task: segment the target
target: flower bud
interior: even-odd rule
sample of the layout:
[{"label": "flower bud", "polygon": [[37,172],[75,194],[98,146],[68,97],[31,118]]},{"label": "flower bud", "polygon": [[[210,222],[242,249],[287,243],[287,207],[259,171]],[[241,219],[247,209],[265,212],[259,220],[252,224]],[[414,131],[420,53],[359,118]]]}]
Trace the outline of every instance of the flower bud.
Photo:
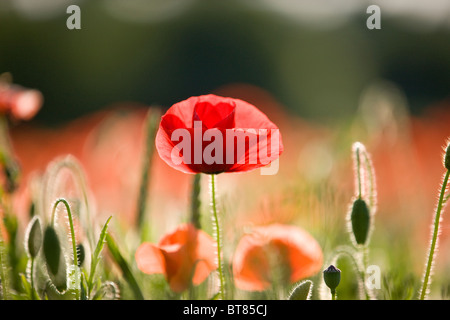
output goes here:
[{"label": "flower bud", "polygon": [[330,265],[328,268],[323,271],[323,276],[325,283],[332,292],[334,292],[338,286],[340,282],[341,276],[341,271],[333,265]]},{"label": "flower bud", "polygon": [[444,160],[444,165],[447,170],[450,170],[450,141],[448,145],[449,146],[447,146],[445,155]]},{"label": "flower bud", "polygon": [[26,235],[26,237],[25,246],[28,253],[31,258],[36,258],[39,252],[42,245],[42,231],[40,221],[39,219],[36,215],[30,222],[27,228]]},{"label": "flower bud", "polygon": [[363,245],[367,242],[370,226],[370,214],[369,209],[366,203],[363,199],[359,198],[354,201],[352,208],[350,217],[351,223],[352,230],[356,244]]},{"label": "flower bud", "polygon": [[67,277],[66,271],[67,269],[64,254],[62,251],[61,245],[56,231],[52,226],[48,226],[44,233],[43,247],[43,251],[48,273],[50,279],[56,288],[61,292],[67,289],[67,285],[66,281]]},{"label": "flower bud", "polygon": [[86,256],[85,254],[85,250],[83,244],[79,243],[76,247],[76,251],[78,263],[78,268],[79,266],[80,268],[84,261]]}]

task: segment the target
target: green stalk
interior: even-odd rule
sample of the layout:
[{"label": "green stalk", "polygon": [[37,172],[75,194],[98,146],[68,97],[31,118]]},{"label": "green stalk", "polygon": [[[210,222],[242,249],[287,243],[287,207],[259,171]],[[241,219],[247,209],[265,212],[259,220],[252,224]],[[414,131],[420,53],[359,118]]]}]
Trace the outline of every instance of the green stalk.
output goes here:
[{"label": "green stalk", "polygon": [[[78,258],[76,246],[75,230],[74,229],[73,219],[70,207],[68,203],[65,199],[62,198],[57,200],[53,206],[52,214],[51,225],[54,226],[56,213],[56,209],[59,204],[62,203],[65,205],[69,221],[69,225],[70,229],[72,245],[73,259],[73,264],[75,269],[73,270],[76,274],[78,266]],[[75,290],[75,296],[77,300],[80,300],[81,296],[81,287],[80,287]]]},{"label": "green stalk", "polygon": [[89,277],[87,283],[87,296],[90,297],[94,284],[94,279],[96,268],[100,258],[101,251],[103,250],[104,244],[106,242],[106,238],[108,225],[112,217],[113,216],[110,216],[104,225],[101,231],[99,239],[95,250],[91,258],[91,267]]},{"label": "green stalk", "polygon": [[366,300],[370,300],[371,295],[367,288],[365,284],[365,271],[363,263],[361,258],[357,256],[361,254],[359,247],[356,252],[353,248],[345,246],[340,246],[334,250],[332,255],[331,264],[337,264],[337,260],[342,256],[347,256],[354,265],[354,270],[358,276],[358,283],[359,287],[363,290]]},{"label": "green stalk", "polygon": [[191,206],[190,221],[197,229],[201,229],[200,214],[200,208],[201,204],[200,199],[200,193],[201,189],[200,186],[201,174],[196,174],[193,179],[192,185],[191,196]]},{"label": "green stalk", "polygon": [[68,155],[61,160],[53,164],[47,171],[42,192],[42,212],[46,212],[49,201],[51,189],[56,183],[58,175],[64,168],[70,170],[81,191],[86,211],[86,215],[80,216],[81,221],[86,225],[86,234],[92,251],[94,247],[94,241],[93,228],[89,228],[89,224],[91,223],[90,210],[87,186],[85,175],[82,166],[74,156]]},{"label": "green stalk", "polygon": [[110,253],[113,259],[118,265],[122,272],[123,276],[129,285],[133,293],[136,300],[144,300],[144,297],[142,293],[138,283],[133,274],[127,262],[120,252],[116,242],[110,234],[106,232],[106,242]]},{"label": "green stalk", "polygon": [[216,195],[215,178],[215,174],[210,174],[210,185],[211,203],[213,219],[215,240],[216,241],[217,251],[218,272],[219,276],[220,286],[219,290],[222,301],[225,297],[225,284],[223,272],[222,261],[221,252],[222,254],[222,246],[221,231],[220,226],[219,219],[216,207]]},{"label": "green stalk", "polygon": [[434,259],[434,255],[438,239],[441,212],[443,207],[446,189],[450,174],[450,169],[445,174],[440,193],[438,204],[436,209],[432,239],[429,250],[425,274],[424,275],[422,287],[420,295],[420,300],[424,300],[427,294],[428,287],[431,275],[431,271]]},{"label": "green stalk", "polygon": [[9,296],[8,291],[8,287],[9,285],[7,275],[7,270],[5,258],[5,251],[4,253],[5,248],[2,231],[0,227],[0,286],[2,291],[1,294],[1,298],[5,300],[8,300]]},{"label": "green stalk", "polygon": [[34,280],[35,259],[34,257],[33,257],[31,257],[30,274],[31,293],[31,299],[34,300],[40,300],[40,299],[36,290]]},{"label": "green stalk", "polygon": [[136,225],[138,229],[141,229],[143,224],[145,213],[148,206],[148,190],[150,178],[150,172],[154,150],[155,141],[156,133],[158,128],[158,124],[160,119],[160,114],[159,110],[154,109],[150,109],[147,115],[146,124],[146,138],[145,149],[141,173],[141,180],[138,199],[137,210],[137,216]]},{"label": "green stalk", "polygon": [[55,219],[56,213],[56,209],[59,203],[63,203],[64,204],[66,208],[69,221],[69,225],[71,234],[72,245],[73,255],[74,265],[78,267],[78,258],[77,254],[76,245],[75,233],[72,215],[70,207],[67,201],[66,200],[61,198],[56,201],[53,207],[52,214],[51,225],[54,226]]},{"label": "green stalk", "polygon": [[330,290],[331,292],[331,296],[332,300],[336,300],[336,290]]},{"label": "green stalk", "polygon": [[361,173],[361,169],[360,152],[359,154],[360,149],[358,148],[356,148],[356,160],[357,166],[356,170],[357,172],[358,190],[358,198],[361,199],[362,197],[362,190]]}]

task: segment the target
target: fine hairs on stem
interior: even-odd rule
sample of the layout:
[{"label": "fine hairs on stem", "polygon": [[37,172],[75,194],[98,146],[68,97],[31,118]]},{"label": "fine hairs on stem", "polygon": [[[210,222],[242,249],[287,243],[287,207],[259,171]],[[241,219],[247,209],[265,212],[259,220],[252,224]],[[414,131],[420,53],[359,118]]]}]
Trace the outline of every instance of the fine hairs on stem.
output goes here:
[{"label": "fine hairs on stem", "polygon": [[215,239],[217,252],[217,261],[219,281],[219,287],[220,297],[222,300],[225,299],[225,284],[223,271],[222,260],[222,243],[220,222],[217,210],[216,197],[216,191],[215,174],[210,174],[210,185],[211,205],[213,224],[214,237]]},{"label": "fine hairs on stem", "polygon": [[80,278],[80,274],[78,264],[77,244],[76,242],[75,231],[72,212],[69,203],[65,199],[61,198],[56,201],[53,206],[51,220],[51,226],[55,227],[56,210],[59,204],[63,203],[66,209],[70,231],[69,235],[71,239],[72,247],[72,253],[73,265],[69,268],[71,268],[68,275],[71,279],[67,282],[71,284],[69,288],[73,290],[76,299],[79,300],[81,296]]},{"label": "fine hairs on stem", "polygon": [[374,299],[374,294],[366,287],[365,283],[370,238],[373,228],[373,222],[376,209],[376,191],[375,174],[370,156],[363,144],[359,142],[355,142],[352,146],[352,151],[354,168],[355,186],[355,193],[347,217],[348,228],[354,249],[348,250],[348,249],[336,251],[336,259],[343,254],[348,255],[354,263],[355,269],[358,276],[358,281],[361,293],[367,299]]},{"label": "fine hairs on stem", "polygon": [[58,180],[62,174],[63,169],[68,169],[78,188],[81,193],[83,203],[85,207],[83,211],[83,215],[80,214],[80,220],[85,227],[89,244],[91,249],[94,248],[94,228],[90,227],[92,222],[91,217],[91,208],[89,204],[88,191],[85,174],[81,164],[79,162],[74,156],[68,155],[51,163],[47,168],[40,194],[41,204],[40,209],[42,213],[49,212],[46,210],[50,210],[50,204],[55,194],[55,186],[57,186]]},{"label": "fine hairs on stem", "polygon": [[440,191],[438,203],[436,207],[434,221],[432,225],[432,231],[430,244],[428,253],[428,257],[426,260],[426,265],[423,277],[421,290],[419,296],[419,300],[424,300],[428,296],[429,292],[429,286],[431,282],[432,273],[436,251],[438,247],[440,228],[441,216],[443,208],[448,198],[446,195],[447,187],[450,175],[450,144],[448,141],[445,151],[444,159],[443,163],[446,171],[444,175],[443,180]]}]

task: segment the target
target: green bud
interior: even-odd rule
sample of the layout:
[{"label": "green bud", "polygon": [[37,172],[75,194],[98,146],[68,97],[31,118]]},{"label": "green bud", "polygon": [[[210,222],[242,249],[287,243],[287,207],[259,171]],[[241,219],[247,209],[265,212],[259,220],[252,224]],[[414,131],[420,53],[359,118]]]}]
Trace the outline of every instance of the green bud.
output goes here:
[{"label": "green bud", "polygon": [[309,300],[312,293],[312,289],[313,283],[311,280],[306,280],[302,282],[299,285],[294,288],[289,297],[289,300]]},{"label": "green bud", "polygon": [[66,262],[62,251],[61,246],[56,230],[52,227],[48,226],[44,232],[43,251],[46,264],[49,276],[51,280],[54,285],[60,292],[66,290],[67,285]]},{"label": "green bud", "polygon": [[5,184],[4,188],[8,193],[12,193],[17,189],[21,171],[19,166],[17,162],[16,161],[11,159],[5,162],[3,169],[5,177]]},{"label": "green bud", "polygon": [[81,267],[85,259],[85,251],[84,246],[80,243],[81,244],[77,244],[76,249],[78,263],[78,267]]},{"label": "green bud", "polygon": [[365,201],[359,198],[354,201],[351,212],[351,224],[352,230],[356,244],[363,245],[367,242],[370,226],[370,214],[369,209]]},{"label": "green bud", "polygon": [[31,258],[35,258],[38,254],[42,245],[42,232],[40,220],[36,215],[30,222],[27,228],[26,233],[25,240],[26,238],[25,245],[26,249],[28,253]]},{"label": "green bud", "polygon": [[341,271],[333,265],[330,265],[328,268],[323,271],[323,276],[325,283],[332,292],[334,292],[338,286],[340,282],[341,276]]}]

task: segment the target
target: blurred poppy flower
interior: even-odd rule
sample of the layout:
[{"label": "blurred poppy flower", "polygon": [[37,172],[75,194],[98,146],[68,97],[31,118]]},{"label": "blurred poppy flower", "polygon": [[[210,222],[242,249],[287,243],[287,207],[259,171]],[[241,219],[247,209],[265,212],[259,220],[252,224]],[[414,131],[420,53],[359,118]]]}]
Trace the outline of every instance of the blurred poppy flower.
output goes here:
[{"label": "blurred poppy flower", "polygon": [[156,139],[156,147],[160,156],[169,166],[186,173],[199,173],[216,174],[224,172],[243,172],[262,167],[277,159],[283,151],[283,147],[278,127],[263,113],[254,106],[242,100],[217,96],[211,94],[193,97],[175,104],[162,117]]},{"label": "blurred poppy flower", "polygon": [[28,120],[34,117],[41,107],[43,102],[43,96],[41,92],[37,90],[25,88],[17,85],[11,85],[3,83],[0,83],[0,113],[11,115],[14,119],[21,120]]},{"label": "blurred poppy flower", "polygon": [[139,269],[143,272],[149,274],[164,273],[172,291],[180,293],[187,289],[191,282],[195,285],[202,283],[217,266],[215,259],[215,249],[213,240],[208,234],[201,230],[197,229],[191,224],[182,224],[173,231],[163,236],[157,245],[146,242],[142,243],[135,253],[135,258]]},{"label": "blurred poppy flower", "polygon": [[[323,254],[321,248],[316,240],[312,236],[302,229],[291,225],[274,224],[266,226],[255,227],[252,232],[243,236],[237,246],[235,252],[232,263],[234,279],[236,287],[243,290],[254,291],[262,291],[268,289],[273,281],[281,281],[285,283],[293,283],[313,275],[321,269],[323,261]],[[281,273],[281,277],[276,278],[277,273]]]}]

